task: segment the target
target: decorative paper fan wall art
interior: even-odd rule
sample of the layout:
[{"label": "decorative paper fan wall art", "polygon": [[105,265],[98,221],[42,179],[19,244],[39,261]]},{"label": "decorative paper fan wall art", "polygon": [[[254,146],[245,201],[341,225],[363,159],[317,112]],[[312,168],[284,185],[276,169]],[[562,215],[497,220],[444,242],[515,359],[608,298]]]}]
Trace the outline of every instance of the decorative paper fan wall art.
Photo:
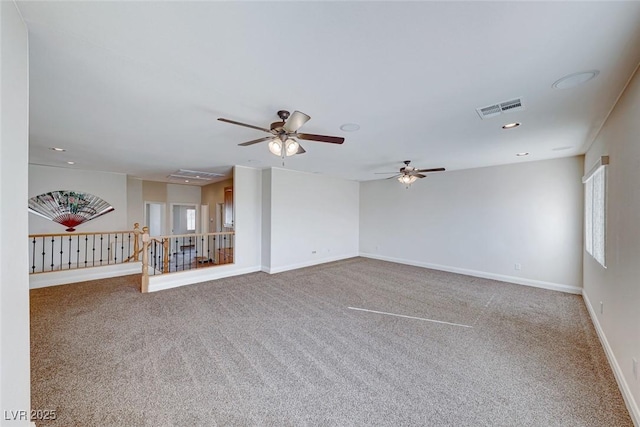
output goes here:
[{"label": "decorative paper fan wall art", "polygon": [[42,194],[29,199],[29,211],[45,218],[61,224],[67,227],[66,231],[70,232],[75,231],[74,227],[78,225],[113,211],[114,209],[109,203],[92,194],[73,191],[59,190]]}]

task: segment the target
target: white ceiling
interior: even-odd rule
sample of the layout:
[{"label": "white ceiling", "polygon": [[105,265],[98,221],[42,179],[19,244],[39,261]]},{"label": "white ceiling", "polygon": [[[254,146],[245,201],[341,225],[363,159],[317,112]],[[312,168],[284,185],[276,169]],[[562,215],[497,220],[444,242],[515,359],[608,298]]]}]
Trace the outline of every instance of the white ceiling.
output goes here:
[{"label": "white ceiling", "polygon": [[[640,61],[640,2],[134,2],[27,2],[17,2],[30,31],[30,162],[38,164],[125,173],[145,179],[162,181],[178,169],[227,172],[232,164],[258,167],[281,166],[281,160],[269,153],[266,142],[241,148],[236,144],[267,135],[259,131],[218,122],[218,116],[268,128],[278,109],[299,110],[313,117],[300,131],[346,137],[344,145],[301,141],[308,153],[286,159],[286,168],[359,180],[381,179],[375,172],[395,171],[408,158],[419,168],[445,167],[452,170],[584,154]],[[482,121],[474,109],[521,96],[526,109]],[[601,75],[577,88],[558,90],[551,87],[556,80],[570,73],[598,69]],[[356,133],[339,130],[347,122],[362,126]],[[502,130],[503,123],[522,122],[518,129]],[[49,150],[53,146],[67,149],[63,154]],[[528,157],[515,157],[517,152],[531,152]]]}]

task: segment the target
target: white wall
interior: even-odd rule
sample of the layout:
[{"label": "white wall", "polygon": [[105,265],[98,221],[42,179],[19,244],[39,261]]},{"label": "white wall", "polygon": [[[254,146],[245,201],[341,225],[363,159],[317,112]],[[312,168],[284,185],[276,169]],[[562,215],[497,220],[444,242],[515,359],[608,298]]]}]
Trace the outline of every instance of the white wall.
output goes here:
[{"label": "white wall", "polygon": [[142,180],[134,177],[127,176],[127,224],[132,228],[134,223],[139,223],[141,227],[145,225],[144,216],[144,208],[142,184]]},{"label": "white wall", "polygon": [[184,227],[180,224],[176,224],[175,211],[175,205],[188,205],[196,207],[196,229],[199,230],[201,225],[200,210],[202,188],[199,186],[175,184],[166,184],[167,204],[167,209],[169,209],[167,216],[168,225],[167,229],[171,230],[171,234],[187,234],[186,227],[186,213],[184,220],[185,220]]},{"label": "white wall", "polygon": [[[29,165],[29,197],[33,197],[47,192],[59,190],[71,190],[90,193],[99,197],[109,203],[116,209],[112,212],[80,225],[75,228],[79,232],[102,231],[116,231],[133,229],[133,223],[128,223],[129,214],[127,200],[128,195],[127,186],[127,178],[125,174],[74,169],[35,165]],[[66,227],[33,214],[29,214],[29,234],[42,233],[64,233]]]},{"label": "white wall", "polygon": [[202,190],[200,186],[173,184],[166,184],[167,192],[167,202],[172,203],[200,205],[201,203],[201,192]]},{"label": "white wall", "polygon": [[219,278],[233,276],[261,270],[261,226],[262,198],[261,194],[262,186],[262,175],[261,170],[239,166],[234,166],[234,199],[235,221],[235,243],[234,264],[222,265],[212,268],[206,268],[150,277],[149,290],[153,291],[191,284]]},{"label": "white wall", "polygon": [[337,178],[276,168],[271,168],[270,261],[267,271],[273,273],[345,258],[358,256],[359,183]]},{"label": "white wall", "polygon": [[[606,253],[606,269],[599,265],[591,256],[584,252],[584,296],[611,362],[626,400],[636,424],[640,425],[640,320],[640,116],[640,75],[638,71],[618,102],[594,143],[585,156],[585,173],[593,166],[601,155],[609,155],[610,164],[607,168]],[[638,376],[634,377],[632,369],[632,357],[638,361]],[[603,313],[598,307],[603,302]]]},{"label": "white wall", "polygon": [[[582,282],[582,187],[581,180],[583,165],[582,156],[560,159],[430,174],[407,189],[396,180],[378,180],[361,183],[360,202],[360,251],[361,255],[472,275],[580,293]],[[520,264],[521,270],[515,270],[515,263]]]},{"label": "white wall", "polygon": [[29,298],[27,245],[28,223],[26,209],[28,197],[28,87],[28,32],[14,2],[1,1],[0,6],[0,199],[0,407],[3,420],[1,425],[29,425],[29,420],[15,421],[6,420],[5,411],[30,411],[30,377]]}]

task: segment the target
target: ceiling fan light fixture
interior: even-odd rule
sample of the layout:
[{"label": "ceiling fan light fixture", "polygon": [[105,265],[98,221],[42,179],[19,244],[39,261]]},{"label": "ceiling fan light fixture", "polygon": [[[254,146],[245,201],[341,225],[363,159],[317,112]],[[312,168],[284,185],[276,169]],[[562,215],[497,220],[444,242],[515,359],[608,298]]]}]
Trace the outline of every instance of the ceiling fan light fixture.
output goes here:
[{"label": "ceiling fan light fixture", "polygon": [[413,175],[400,175],[402,176],[398,177],[398,181],[408,186],[410,185],[417,180],[417,177]]},{"label": "ceiling fan light fixture", "polygon": [[297,153],[300,146],[298,142],[294,139],[290,138],[288,138],[285,143],[285,147],[286,155],[289,156],[295,155]]},{"label": "ceiling fan light fixture", "polygon": [[282,152],[282,144],[280,140],[278,139],[273,139],[273,140],[269,142],[268,147],[271,153],[277,156],[280,156]]}]

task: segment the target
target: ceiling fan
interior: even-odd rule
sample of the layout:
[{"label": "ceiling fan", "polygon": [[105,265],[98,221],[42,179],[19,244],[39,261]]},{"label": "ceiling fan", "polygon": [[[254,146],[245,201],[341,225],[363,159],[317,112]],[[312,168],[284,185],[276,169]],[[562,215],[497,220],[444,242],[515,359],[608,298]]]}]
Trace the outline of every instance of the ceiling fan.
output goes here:
[{"label": "ceiling fan", "polygon": [[426,177],[424,173],[429,172],[436,172],[445,171],[445,168],[418,169],[410,165],[411,160],[405,160],[404,162],[405,166],[401,167],[398,172],[388,172],[376,173],[379,174],[387,174],[391,173],[396,175],[386,178],[388,179],[397,178],[399,182],[403,183],[408,187],[414,182],[418,179]]},{"label": "ceiling fan", "polygon": [[296,139],[315,141],[337,144],[342,144],[345,138],[330,136],[302,133],[298,133],[298,129],[304,125],[311,117],[299,111],[295,111],[291,114],[285,110],[281,110],[277,112],[280,121],[272,122],[269,129],[239,122],[223,118],[218,118],[219,121],[263,131],[271,135],[264,137],[238,144],[241,146],[247,146],[266,141],[269,141],[269,150],[274,154],[282,157],[284,165],[284,157],[298,154],[302,154],[306,152]]}]

